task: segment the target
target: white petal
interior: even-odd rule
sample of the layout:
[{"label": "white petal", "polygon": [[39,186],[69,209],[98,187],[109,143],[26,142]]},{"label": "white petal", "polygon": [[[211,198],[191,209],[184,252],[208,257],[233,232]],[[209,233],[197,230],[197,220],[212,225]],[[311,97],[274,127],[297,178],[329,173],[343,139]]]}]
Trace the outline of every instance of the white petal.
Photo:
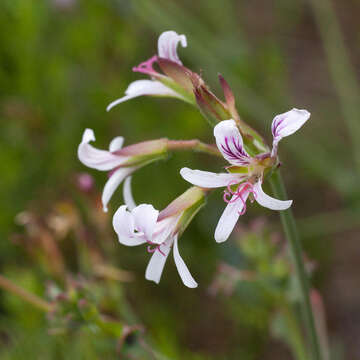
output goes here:
[{"label": "white petal", "polygon": [[171,248],[171,242],[169,242],[166,244],[161,245],[161,250],[163,254],[160,253],[160,251],[156,250],[152,256],[150,260],[146,269],[145,275],[145,279],[153,281],[158,284],[161,278],[162,273],[168,256]]},{"label": "white petal", "polygon": [[141,204],[132,210],[135,222],[135,226],[138,231],[144,233],[145,237],[148,241],[152,241],[153,235],[159,212],[159,211],[155,209],[152,205],[148,204]]},{"label": "white petal", "polygon": [[152,242],[156,243],[157,244],[161,244],[165,242],[165,240],[171,236],[175,229],[179,219],[182,215],[182,213],[181,213],[177,216],[173,216],[167,217],[160,221],[156,223],[155,230],[153,234]]},{"label": "white petal", "polygon": [[284,137],[291,135],[301,128],[304,124],[310,117],[310,113],[306,110],[300,110],[295,108],[285,113],[281,114],[274,117],[272,124],[273,143],[273,148],[272,155],[276,155],[277,147],[278,142]]},{"label": "white petal", "polygon": [[217,146],[226,160],[230,163],[234,165],[243,166],[249,164],[250,158],[245,149],[243,145],[243,140],[234,120],[223,120],[214,127],[214,135],[216,139]]},{"label": "white petal", "polygon": [[95,141],[94,131],[90,129],[86,129],[83,135],[82,141],[78,148],[78,157],[80,161],[88,167],[100,170],[110,170],[123,163],[127,158],[123,156],[119,156],[111,153],[109,151],[97,149],[88,143],[91,141]]},{"label": "white petal", "polygon": [[[239,199],[233,202],[229,202],[226,207],[220,218],[215,231],[215,239],[218,243],[226,241],[232,232],[239,217],[244,208],[245,203],[250,192],[245,192],[243,197],[243,201]],[[234,195],[231,201],[235,199]]]},{"label": "white petal", "polygon": [[240,182],[244,176],[239,174],[221,173],[220,174],[204,171],[197,170],[193,170],[188,168],[182,168],[180,171],[180,175],[187,181],[194,185],[206,188],[211,188],[224,187],[229,185],[230,182],[234,184]]},{"label": "white petal", "polygon": [[125,92],[125,96],[114,101],[107,107],[107,111],[111,110],[115,106],[130,99],[140,96],[147,95],[160,96],[164,96],[182,98],[182,96],[177,93],[160,82],[155,80],[138,80],[131,83]]},{"label": "white petal", "polygon": [[131,181],[132,177],[130,176],[129,176],[125,179],[123,187],[123,195],[124,201],[126,205],[129,210],[133,210],[136,206],[136,204],[133,198],[132,194],[131,185]]},{"label": "white petal", "polygon": [[170,60],[182,65],[182,63],[179,58],[177,52],[177,48],[179,41],[183,47],[187,47],[187,41],[185,35],[179,35],[174,31],[167,31],[162,33],[159,37],[158,42],[158,56]]},{"label": "white petal", "polygon": [[260,181],[254,185],[255,199],[261,206],[268,208],[272,210],[285,210],[289,208],[292,204],[292,200],[290,200],[284,201],[273,198],[263,192]]},{"label": "white petal", "polygon": [[120,150],[122,147],[124,142],[124,138],[120,136],[118,137],[116,137],[110,142],[109,149],[110,152],[114,152]]},{"label": "white petal", "polygon": [[106,212],[108,211],[107,205],[111,198],[114,193],[123,180],[128,176],[134,171],[137,169],[133,167],[127,167],[125,168],[120,168],[113,173],[108,180],[105,185],[103,190],[102,197],[103,210]]},{"label": "white petal", "polygon": [[132,214],[126,210],[126,206],[124,205],[119,207],[119,208],[115,213],[113,219],[113,225],[114,229],[118,236],[119,242],[125,245],[130,246],[136,246],[145,243],[146,241],[135,234],[134,229],[134,218]]},{"label": "white petal", "polygon": [[174,240],[173,251],[174,259],[177,269],[182,280],[185,286],[189,287],[190,288],[195,288],[199,285],[197,283],[192,276],[188,268],[183,260],[180,255],[178,248],[178,242],[177,235]]}]

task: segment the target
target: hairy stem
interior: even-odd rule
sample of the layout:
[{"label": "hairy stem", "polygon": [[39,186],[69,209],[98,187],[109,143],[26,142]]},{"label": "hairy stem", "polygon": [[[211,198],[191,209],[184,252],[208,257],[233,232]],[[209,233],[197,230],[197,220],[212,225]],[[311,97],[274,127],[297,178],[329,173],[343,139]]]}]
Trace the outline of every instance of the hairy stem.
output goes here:
[{"label": "hairy stem", "polygon": [[[322,358],[319,345],[318,335],[316,331],[314,317],[310,301],[309,292],[309,284],[303,261],[303,257],[302,248],[294,217],[293,216],[291,209],[280,211],[281,220],[285,234],[289,244],[289,247],[294,267],[294,272],[301,299],[301,309],[305,324],[307,334],[309,338],[311,347],[312,360],[321,360]],[[286,191],[280,172],[276,170],[270,179],[270,181],[274,195],[278,198],[283,200],[287,199]]]},{"label": "hairy stem", "polygon": [[222,156],[217,147],[212,145],[206,144],[196,139],[192,139],[194,140],[168,140],[167,147],[168,145],[168,150],[192,150],[201,152],[206,153],[210,155],[214,155],[222,158]]},{"label": "hairy stem", "polygon": [[2,288],[7,291],[11,292],[11,293],[20,297],[24,300],[38,308],[42,310],[47,312],[52,310],[52,305],[48,302],[35,295],[20,287],[1,275],[0,276],[0,288]]}]

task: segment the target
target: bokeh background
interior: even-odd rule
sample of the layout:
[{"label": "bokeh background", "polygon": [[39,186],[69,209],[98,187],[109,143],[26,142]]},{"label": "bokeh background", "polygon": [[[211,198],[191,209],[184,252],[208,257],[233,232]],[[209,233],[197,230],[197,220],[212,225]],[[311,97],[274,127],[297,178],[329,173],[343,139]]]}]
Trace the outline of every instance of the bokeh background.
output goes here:
[{"label": "bokeh background", "polygon": [[[112,198],[109,214],[101,214],[99,198],[107,174],[86,169],[77,159],[76,151],[85,127],[94,129],[99,147],[105,148],[114,136],[123,135],[127,144],[155,138],[187,139],[198,138],[206,142],[213,142],[211,129],[195,108],[174,99],[138,98],[125,103],[106,114],[105,107],[124,93],[129,82],[142,77],[130,69],[155,54],[157,37],[163,31],[172,29],[187,36],[188,48],[178,50],[186,66],[201,74],[218,94],[217,73],[225,77],[235,92],[238,109],[244,119],[269,138],[272,117],[293,107],[308,109],[313,115],[302,131],[281,143],[282,168],[307,255],[314,263],[313,284],[321,292],[325,307],[332,359],[354,359],[360,357],[359,219],[360,201],[360,128],[359,105],[360,32],[359,28],[360,2],[353,0],[264,1],[150,0],[1,0],[0,7],[0,272],[19,285],[43,298],[49,298],[49,283],[64,288],[68,275],[98,279],[102,277],[94,269],[93,258],[101,255],[104,264],[120,270],[117,280],[94,281],[99,301],[110,298],[111,306],[126,318],[129,307],[146,330],[147,342],[169,359],[292,359],[287,346],[272,334],[270,323],[272,309],[265,300],[230,281],[236,292],[220,291],[215,280],[219,275],[219,262],[242,268],[247,262],[234,239],[218,246],[212,238],[216,223],[224,205],[220,191],[211,196],[206,207],[195,219],[181,240],[181,252],[200,286],[194,290],[183,287],[170,257],[160,284],[156,285],[143,279],[148,256],[143,248],[127,248],[118,244],[111,227],[111,215],[122,202],[121,190]],[[70,336],[50,331],[48,316],[3,290],[0,294],[0,359],[100,359],[123,358],[112,350],[114,345],[92,332],[75,332]],[[178,153],[166,160],[141,169],[133,178],[134,194],[138,202],[150,202],[159,210],[188,187],[177,172],[182,166],[217,171],[224,165],[202,154]],[[241,220],[238,235],[262,225],[282,238],[278,214],[253,205]],[[79,174],[88,172],[95,180],[91,192],[83,192],[78,185]],[[139,359],[151,359],[153,355],[139,355]]]}]

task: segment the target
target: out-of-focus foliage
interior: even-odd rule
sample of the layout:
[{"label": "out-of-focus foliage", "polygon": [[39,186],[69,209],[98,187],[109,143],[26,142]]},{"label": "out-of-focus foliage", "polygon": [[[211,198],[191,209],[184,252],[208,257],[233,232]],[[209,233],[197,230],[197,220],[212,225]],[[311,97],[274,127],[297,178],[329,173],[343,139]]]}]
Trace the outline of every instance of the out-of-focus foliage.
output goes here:
[{"label": "out-of-focus foliage", "polygon": [[[172,99],[138,98],[123,104],[106,113],[105,109],[109,102],[122,95],[128,83],[141,77],[130,69],[155,53],[157,37],[162,31],[172,29],[188,36],[188,48],[180,50],[185,64],[196,71],[202,70],[204,78],[218,91],[217,72],[221,72],[233,88],[241,116],[264,134],[268,134],[272,117],[293,107],[310,109],[313,116],[302,132],[282,144],[281,157],[285,176],[308,254],[318,262],[315,283],[324,292],[334,359],[340,359],[344,346],[349,357],[359,356],[356,335],[360,326],[355,321],[360,295],[357,284],[359,273],[357,265],[360,193],[349,139],[360,135],[349,132],[339,105],[338,95],[347,85],[334,87],[310,2],[269,1],[109,0],[1,0],[0,9],[0,273],[26,289],[49,301],[55,301],[49,291],[56,288],[63,293],[69,292],[69,279],[81,279],[86,285],[87,293],[81,297],[95,303],[101,314],[128,326],[141,325],[145,332],[140,331],[118,350],[118,341],[80,316],[75,326],[64,323],[65,334],[58,334],[60,316],[54,319],[9,293],[0,292],[0,359],[88,359],[128,357],[143,359],[168,357],[172,359],[288,359],[290,355],[283,343],[269,340],[270,331],[283,341],[282,322],[278,312],[278,301],[265,289],[256,287],[252,282],[237,280],[231,296],[219,292],[214,297],[214,282],[223,272],[216,266],[220,261],[247,275],[254,269],[263,276],[277,278],[275,286],[285,289],[288,264],[280,261],[269,266],[271,247],[266,235],[243,241],[239,234],[225,244],[215,244],[212,234],[224,204],[218,191],[209,198],[207,207],[197,216],[181,239],[181,251],[200,286],[195,290],[186,289],[181,283],[171,259],[159,286],[143,279],[148,256],[144,248],[127,248],[118,244],[111,227],[111,215],[122,202],[121,190],[113,197],[108,215],[101,213],[99,195],[107,174],[91,171],[96,184],[91,193],[84,193],[76,186],[79,172],[88,171],[77,160],[76,149],[85,127],[94,128],[99,146],[106,147],[115,134],[124,136],[127,144],[166,136],[173,139],[197,138],[213,143],[212,130],[194,107]],[[182,166],[218,171],[223,164],[201,154],[182,153],[138,171],[133,179],[135,199],[162,208],[188,187],[177,173]],[[357,21],[360,9],[355,1],[334,1],[354,64],[359,62]],[[277,215],[253,206],[241,220],[245,224],[258,215],[267,212],[269,233],[279,227]],[[333,52],[342,51],[334,45]]]}]

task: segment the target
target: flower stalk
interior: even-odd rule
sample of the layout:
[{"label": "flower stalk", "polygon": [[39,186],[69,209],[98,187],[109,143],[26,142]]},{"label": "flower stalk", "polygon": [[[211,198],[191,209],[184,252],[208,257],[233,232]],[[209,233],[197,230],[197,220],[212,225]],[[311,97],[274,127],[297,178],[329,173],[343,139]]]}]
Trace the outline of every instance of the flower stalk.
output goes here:
[{"label": "flower stalk", "polygon": [[2,288],[7,291],[21,298],[25,301],[31,304],[39,309],[44,311],[47,312],[52,311],[53,307],[50,303],[31,293],[15,284],[4,276],[0,275],[0,288]]},{"label": "flower stalk", "polygon": [[[309,284],[303,261],[302,248],[294,217],[290,208],[280,212],[280,216],[285,235],[288,241],[292,260],[294,265],[294,271],[301,299],[301,308],[307,334],[310,340],[311,347],[311,355],[313,360],[322,360],[322,357],[320,349],[318,335],[316,331],[315,323],[309,295]],[[287,197],[285,186],[279,171],[275,171],[270,180],[271,187],[274,195],[281,199],[286,199]]]},{"label": "flower stalk", "polygon": [[210,155],[214,155],[219,157],[222,158],[222,155],[216,147],[202,142],[197,139],[194,139],[190,140],[168,140],[167,145],[167,149],[171,151],[184,150],[192,150],[209,154]]}]

